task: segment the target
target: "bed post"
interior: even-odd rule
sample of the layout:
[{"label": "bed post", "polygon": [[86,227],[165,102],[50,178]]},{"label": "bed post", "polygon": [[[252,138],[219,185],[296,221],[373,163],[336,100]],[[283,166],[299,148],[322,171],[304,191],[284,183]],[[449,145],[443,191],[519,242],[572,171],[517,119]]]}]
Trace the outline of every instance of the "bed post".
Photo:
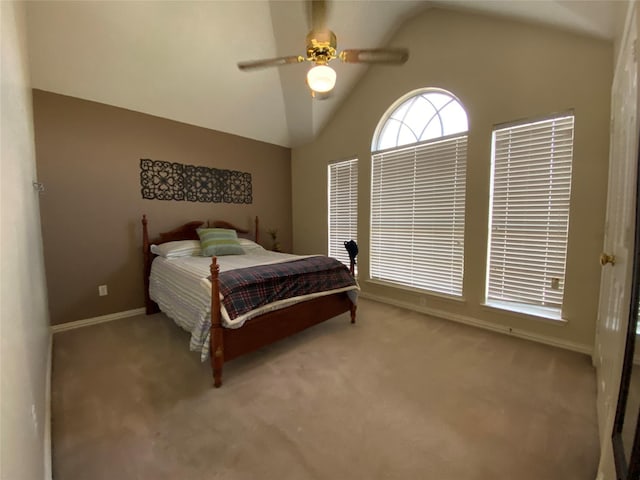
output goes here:
[{"label": "bed post", "polygon": [[[356,319],[356,315],[357,305],[353,304],[352,303],[350,310],[351,320],[351,324],[355,324]],[[355,277],[355,258],[350,258],[350,266],[349,270],[352,277]]]},{"label": "bed post", "polygon": [[148,233],[146,214],[143,214],[142,220],[143,234],[143,251],[144,273],[144,283],[145,305],[145,310],[147,315],[155,313],[158,311],[154,306],[149,295],[149,280],[151,265],[150,245]]},{"label": "bed post", "polygon": [[223,335],[220,304],[218,275],[219,273],[219,266],[217,263],[217,259],[214,255],[210,267],[212,288],[211,307],[210,353],[211,363],[214,380],[214,387],[219,388],[222,384],[222,369],[224,361],[224,356]]},{"label": "bed post", "polygon": [[255,237],[254,239],[255,243],[259,243],[259,220],[257,215],[255,218]]}]

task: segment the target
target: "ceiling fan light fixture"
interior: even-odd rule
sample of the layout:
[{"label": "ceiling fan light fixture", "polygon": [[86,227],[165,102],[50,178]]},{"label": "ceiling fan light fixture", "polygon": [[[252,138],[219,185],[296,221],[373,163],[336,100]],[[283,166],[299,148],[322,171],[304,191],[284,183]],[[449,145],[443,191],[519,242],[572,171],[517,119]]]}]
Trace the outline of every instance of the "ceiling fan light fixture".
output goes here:
[{"label": "ceiling fan light fixture", "polygon": [[327,65],[316,65],[309,70],[307,74],[307,85],[315,92],[323,93],[331,91],[335,85],[337,76],[335,70]]}]

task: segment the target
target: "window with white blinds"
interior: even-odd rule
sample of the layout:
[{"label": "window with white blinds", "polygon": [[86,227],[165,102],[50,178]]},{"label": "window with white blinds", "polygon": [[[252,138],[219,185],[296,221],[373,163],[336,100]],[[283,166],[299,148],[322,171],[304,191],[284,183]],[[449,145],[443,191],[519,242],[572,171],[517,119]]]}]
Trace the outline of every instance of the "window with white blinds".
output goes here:
[{"label": "window with white blinds", "polygon": [[350,260],[344,245],[345,241],[353,240],[357,242],[357,211],[358,167],[357,158],[330,164],[328,168],[328,255],[337,259],[349,266]]},{"label": "window with white blinds", "polygon": [[553,318],[560,318],[564,294],[573,147],[574,117],[571,113],[553,118],[495,129],[493,133],[490,220],[486,302],[491,305],[517,311],[523,311]]},{"label": "window with white blinds", "polygon": [[467,141],[468,121],[465,109],[454,95],[442,89],[428,88],[412,92],[395,103],[380,121],[372,145],[371,221],[370,244],[370,275],[372,279],[438,293],[461,296],[463,279]]},{"label": "window with white blinds", "polygon": [[371,234],[370,257],[371,278],[440,293],[461,296],[463,275],[467,134],[445,139],[418,144],[411,147],[372,154]]}]

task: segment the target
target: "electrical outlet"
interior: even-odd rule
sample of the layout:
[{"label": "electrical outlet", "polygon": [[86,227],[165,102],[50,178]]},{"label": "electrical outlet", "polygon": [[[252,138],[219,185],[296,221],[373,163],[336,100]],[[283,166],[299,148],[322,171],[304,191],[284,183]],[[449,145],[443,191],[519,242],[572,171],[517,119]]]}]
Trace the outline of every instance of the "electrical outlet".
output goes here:
[{"label": "electrical outlet", "polygon": [[107,285],[100,285],[98,288],[98,289],[99,296],[107,296],[108,294],[108,289]]}]

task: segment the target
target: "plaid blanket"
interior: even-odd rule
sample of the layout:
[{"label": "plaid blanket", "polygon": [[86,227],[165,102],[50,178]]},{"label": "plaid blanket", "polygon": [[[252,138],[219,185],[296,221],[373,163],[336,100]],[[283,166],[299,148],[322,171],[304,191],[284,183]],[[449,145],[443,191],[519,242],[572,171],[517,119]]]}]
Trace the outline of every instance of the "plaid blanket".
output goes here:
[{"label": "plaid blanket", "polygon": [[232,270],[220,273],[219,278],[220,292],[222,296],[222,302],[231,320],[252,310],[276,301],[309,294],[352,286],[357,289],[357,285],[346,266],[334,258],[321,256],[314,256],[292,261]]}]

